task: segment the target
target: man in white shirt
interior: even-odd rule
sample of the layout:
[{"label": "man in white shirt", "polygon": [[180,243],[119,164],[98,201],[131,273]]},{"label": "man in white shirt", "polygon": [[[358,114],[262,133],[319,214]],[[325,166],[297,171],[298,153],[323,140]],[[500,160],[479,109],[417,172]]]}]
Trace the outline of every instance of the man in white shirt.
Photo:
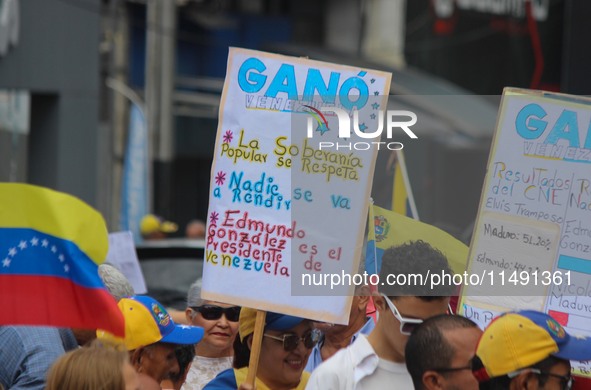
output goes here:
[{"label": "man in white shirt", "polygon": [[[405,365],[405,346],[411,331],[427,318],[447,312],[449,297],[454,291],[453,286],[439,285],[431,289],[429,282],[424,286],[419,279],[428,280],[430,274],[452,274],[444,254],[419,240],[388,249],[383,255],[379,286],[380,292],[373,293],[374,302],[379,316],[375,328],[368,336],[360,335],[352,345],[340,351],[314,370],[305,390],[333,390],[412,389],[413,383]],[[415,282],[402,284],[403,278],[408,282]]]}]

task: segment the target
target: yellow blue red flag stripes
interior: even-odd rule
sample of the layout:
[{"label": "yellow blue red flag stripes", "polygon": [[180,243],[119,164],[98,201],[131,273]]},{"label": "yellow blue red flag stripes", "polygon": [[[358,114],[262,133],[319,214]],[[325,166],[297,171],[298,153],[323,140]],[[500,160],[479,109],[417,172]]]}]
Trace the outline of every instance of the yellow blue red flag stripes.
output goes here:
[{"label": "yellow blue red flag stripes", "polygon": [[388,210],[372,205],[370,209],[370,215],[366,265],[367,273],[379,273],[382,255],[389,247],[402,244],[411,240],[423,240],[439,250],[445,254],[453,271],[457,273],[463,273],[466,269],[468,254],[468,247],[463,243],[444,231],[436,227]]},{"label": "yellow blue red flag stripes", "polygon": [[102,216],[95,210],[80,200],[64,193],[26,184],[0,183],[0,308],[0,324],[27,325],[39,325],[91,329],[105,329],[116,335],[124,336],[124,320],[116,302],[106,289],[98,275],[98,265],[104,261],[108,248],[108,233]]}]

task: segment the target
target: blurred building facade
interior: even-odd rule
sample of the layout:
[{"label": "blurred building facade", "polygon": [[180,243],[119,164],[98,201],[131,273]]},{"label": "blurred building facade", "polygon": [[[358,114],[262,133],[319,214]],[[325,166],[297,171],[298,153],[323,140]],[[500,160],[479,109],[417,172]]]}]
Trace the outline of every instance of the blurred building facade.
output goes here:
[{"label": "blurred building facade", "polygon": [[[591,63],[585,40],[589,35],[583,17],[591,14],[590,3],[571,0],[491,1],[416,0],[176,0],[4,0],[1,4],[19,4],[19,41],[0,55],[0,90],[24,91],[30,95],[30,120],[28,134],[0,129],[1,152],[0,165],[16,164],[19,169],[0,169],[1,180],[19,180],[51,187],[77,195],[104,213],[112,230],[117,230],[124,153],[127,134],[129,99],[125,91],[134,93],[150,107],[150,93],[168,83],[170,98],[163,98],[151,127],[153,187],[153,211],[182,225],[192,219],[205,219],[209,194],[210,170],[217,126],[217,113],[229,46],[238,46],[384,70],[393,72],[393,102],[419,111],[424,119],[420,143],[405,144],[408,167],[421,219],[459,232],[470,226],[476,212],[496,113],[496,103],[473,94],[500,94],[503,86],[532,87],[575,93],[591,92],[590,80],[585,73]],[[378,166],[380,193],[387,193],[389,173]],[[453,95],[464,101],[450,108],[435,96]],[[166,5],[174,14],[167,22],[153,10]],[[498,8],[501,3],[524,7],[502,11]],[[169,80],[162,81],[162,67],[170,67]],[[167,59],[157,63],[153,52]],[[531,18],[526,11],[526,4],[532,5]]]}]

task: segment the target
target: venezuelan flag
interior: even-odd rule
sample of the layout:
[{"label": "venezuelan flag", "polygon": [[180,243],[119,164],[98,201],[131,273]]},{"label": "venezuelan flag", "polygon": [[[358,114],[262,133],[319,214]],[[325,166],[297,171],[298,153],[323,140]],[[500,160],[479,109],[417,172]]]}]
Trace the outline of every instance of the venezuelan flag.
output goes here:
[{"label": "venezuelan flag", "polygon": [[381,259],[385,250],[392,246],[399,245],[412,240],[423,240],[439,250],[445,254],[452,269],[456,273],[463,273],[466,269],[466,265],[468,257],[468,247],[463,243],[444,231],[436,227],[388,210],[372,205],[370,209],[370,214],[368,241],[366,256],[366,269],[368,273],[378,273],[381,266]]},{"label": "venezuelan flag", "polygon": [[37,325],[89,329],[104,329],[124,337],[124,320],[116,302],[106,289],[98,275],[98,266],[105,260],[108,248],[108,234],[104,220],[98,212],[80,200],[66,194],[28,184],[0,183],[0,324],[25,325]]}]

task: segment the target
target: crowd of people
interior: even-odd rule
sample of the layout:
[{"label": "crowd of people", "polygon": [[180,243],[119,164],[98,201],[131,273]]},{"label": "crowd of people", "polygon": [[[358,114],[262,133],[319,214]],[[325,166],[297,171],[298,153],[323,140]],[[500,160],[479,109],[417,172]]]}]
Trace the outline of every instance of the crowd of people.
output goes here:
[{"label": "crowd of people", "polygon": [[[0,389],[101,390],[175,389],[192,390],[290,390],[360,390],[383,389],[495,390],[574,389],[570,362],[591,360],[591,339],[569,335],[558,321],[543,312],[527,310],[504,313],[492,321],[483,331],[471,320],[452,313],[449,299],[455,292],[453,288],[443,285],[434,290],[416,286],[385,286],[373,292],[366,286],[359,287],[352,302],[348,325],[326,324],[285,314],[267,312],[258,355],[258,365],[253,387],[247,380],[253,347],[257,310],[201,299],[201,281],[195,282],[188,290],[184,324],[177,323],[159,302],[148,296],[135,296],[129,282],[114,267],[104,264],[99,268],[99,274],[125,318],[125,337],[121,339],[101,330],[60,329],[47,327],[17,326],[0,326]],[[380,277],[400,273],[452,273],[447,260],[440,251],[420,240],[387,249],[383,256]],[[377,309],[377,321],[367,314],[370,301]]]}]

